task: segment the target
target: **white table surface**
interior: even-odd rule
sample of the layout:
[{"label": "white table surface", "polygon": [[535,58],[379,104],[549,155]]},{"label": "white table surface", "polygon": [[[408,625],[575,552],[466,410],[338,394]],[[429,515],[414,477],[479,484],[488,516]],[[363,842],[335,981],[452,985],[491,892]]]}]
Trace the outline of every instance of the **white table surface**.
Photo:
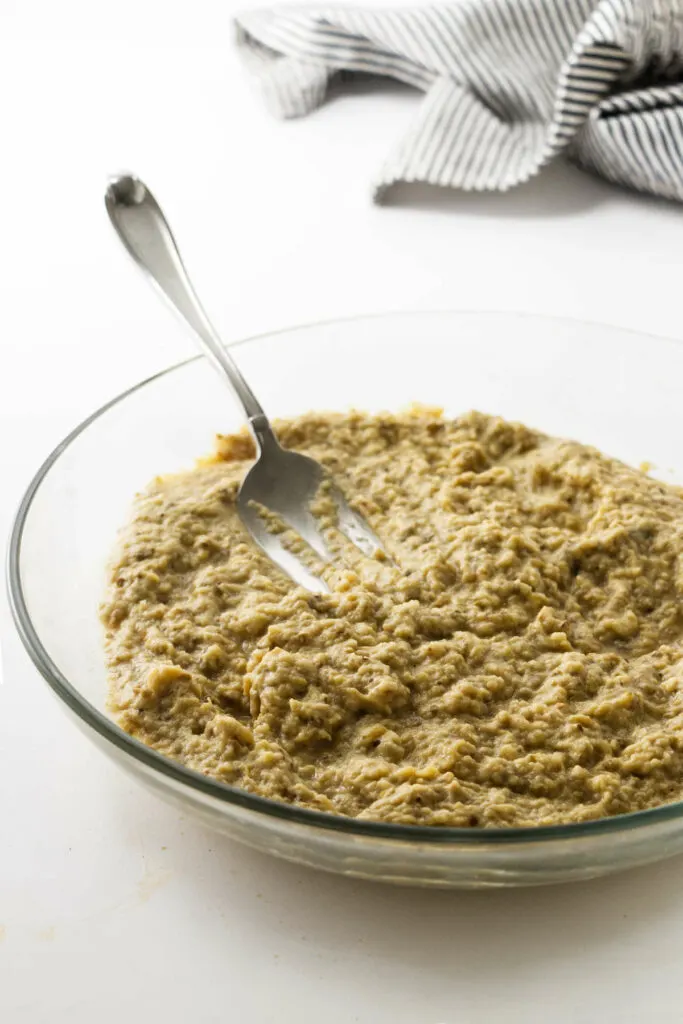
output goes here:
[{"label": "white table surface", "polygon": [[[370,205],[371,176],[405,127],[418,98],[403,88],[353,87],[306,120],[281,124],[270,119],[249,84],[231,46],[232,0],[119,0],[115,5],[87,0],[1,0],[0,5],[0,428],[2,468],[0,527],[5,535],[17,497],[37,465],[62,435],[95,407],[136,380],[191,352],[191,344],[124,259],[107,228],[101,198],[106,173],[130,166],[152,183],[172,219],[208,306],[227,339],[318,318],[394,308],[502,308],[587,318],[674,336],[683,336],[682,209],[620,192],[571,168],[553,168],[532,184],[508,195],[462,195],[403,189],[385,209]],[[451,894],[396,890],[317,874],[261,856],[201,829],[129,782],[67,720],[31,666],[9,622],[3,594],[2,631],[5,682],[0,689],[0,1020],[9,1024],[112,1024],[121,1021],[371,1024],[451,1024],[680,1021],[683,992],[683,863],[680,859],[611,879],[543,890]]]}]

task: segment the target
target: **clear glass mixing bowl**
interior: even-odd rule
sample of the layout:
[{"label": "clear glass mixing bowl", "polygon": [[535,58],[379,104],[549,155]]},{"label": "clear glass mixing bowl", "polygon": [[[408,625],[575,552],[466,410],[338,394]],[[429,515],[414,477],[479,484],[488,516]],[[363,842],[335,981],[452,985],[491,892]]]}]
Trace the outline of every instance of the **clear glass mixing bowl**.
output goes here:
[{"label": "clear glass mixing bowl", "polygon": [[[169,369],[125,393],[90,417],[59,445],[38,472],[22,502],[12,532],[9,554],[10,599],[19,631],[33,661],[63,705],[104,752],[164,798],[238,840],[294,861],[346,874],[407,884],[479,887],[545,883],[590,877],[661,858],[683,850],[683,803],[586,824],[529,829],[471,830],[387,825],[308,811],[252,796],[181,767],[128,736],[107,716],[105,671],[98,609],[105,583],[105,566],[117,529],[125,522],[132,496],[155,475],[187,467],[212,448],[214,434],[239,428],[241,415],[205,360],[195,359]],[[521,420],[544,431],[590,443],[632,464],[653,463],[661,478],[683,482],[680,382],[683,378],[683,347],[679,343],[591,324],[511,314],[435,312],[385,315],[308,326],[253,339],[235,346],[235,357],[271,416],[290,416],[314,409],[397,409],[414,401],[443,406],[450,416],[474,408]]]}]

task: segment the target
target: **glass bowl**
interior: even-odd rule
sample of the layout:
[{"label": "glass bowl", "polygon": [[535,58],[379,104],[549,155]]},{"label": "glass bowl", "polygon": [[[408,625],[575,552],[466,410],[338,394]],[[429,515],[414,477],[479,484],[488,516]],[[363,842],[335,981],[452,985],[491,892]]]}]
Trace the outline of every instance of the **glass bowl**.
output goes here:
[{"label": "glass bowl", "polygon": [[[179,470],[212,450],[214,434],[239,428],[241,415],[208,364],[199,357],[171,368],[128,391],[91,416],[57,447],[36,475],[20,506],[8,550],[10,598],[17,626],[31,658],[61,702],[100,749],[162,797],[235,839],[294,861],[345,874],[397,883],[450,887],[512,886],[588,878],[661,858],[683,850],[683,803],[577,825],[516,829],[461,829],[414,827],[359,821],[301,809],[252,796],[178,765],[127,735],[107,716],[105,670],[98,610],[105,584],[105,567],[118,528],[125,522],[132,497],[156,474]],[[308,326],[248,340],[235,347],[235,357],[271,416],[293,416],[311,410],[396,410],[414,401],[443,406],[449,416],[474,408],[525,422],[546,432],[590,443],[633,465],[650,462],[663,479],[683,482],[680,383],[683,379],[683,345],[593,324],[512,314],[435,312],[382,315]]]}]

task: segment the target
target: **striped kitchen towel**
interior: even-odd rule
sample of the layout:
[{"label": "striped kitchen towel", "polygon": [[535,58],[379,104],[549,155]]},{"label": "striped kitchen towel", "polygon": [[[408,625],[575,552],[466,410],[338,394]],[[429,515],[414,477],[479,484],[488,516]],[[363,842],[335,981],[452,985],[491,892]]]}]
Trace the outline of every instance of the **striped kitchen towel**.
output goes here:
[{"label": "striped kitchen towel", "polygon": [[546,164],[563,153],[580,165],[617,183],[669,198],[683,199],[683,0],[459,0],[446,5],[374,10],[349,7],[282,7],[246,12],[237,18],[239,45],[261,84],[269,107],[282,118],[306,114],[323,102],[330,80],[345,73],[367,73],[395,78],[426,93],[415,119],[380,171],[374,187],[378,199],[396,182],[422,182],[471,190],[506,190],[530,179]]}]

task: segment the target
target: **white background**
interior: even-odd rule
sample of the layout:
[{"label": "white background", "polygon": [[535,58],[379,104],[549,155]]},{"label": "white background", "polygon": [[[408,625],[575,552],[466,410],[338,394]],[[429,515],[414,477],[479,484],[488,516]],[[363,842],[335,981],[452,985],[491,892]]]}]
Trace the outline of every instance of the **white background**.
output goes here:
[{"label": "white background", "polygon": [[[384,209],[371,206],[370,184],[385,155],[406,127],[418,97],[400,87],[350,87],[305,121],[278,123],[268,117],[232,47],[232,0],[116,0],[0,0],[0,452],[0,528],[5,536],[14,505],[40,459],[87,413],[130,383],[192,352],[190,343],[121,254],[105,220],[101,196],[107,172],[131,167],[152,184],[174,225],[208,308],[227,339],[308,320],[395,308],[497,308],[563,314],[683,337],[680,208],[618,191],[571,168],[557,166],[515,193],[487,196],[401,189]],[[680,1021],[683,992],[683,862],[677,860],[609,880],[537,891],[449,894],[394,890],[317,875],[255,854],[204,831],[129,783],[66,720],[26,658],[8,620],[2,597],[5,684],[0,689],[0,1019],[11,1024],[84,1024],[150,1020],[392,1024]]]}]

